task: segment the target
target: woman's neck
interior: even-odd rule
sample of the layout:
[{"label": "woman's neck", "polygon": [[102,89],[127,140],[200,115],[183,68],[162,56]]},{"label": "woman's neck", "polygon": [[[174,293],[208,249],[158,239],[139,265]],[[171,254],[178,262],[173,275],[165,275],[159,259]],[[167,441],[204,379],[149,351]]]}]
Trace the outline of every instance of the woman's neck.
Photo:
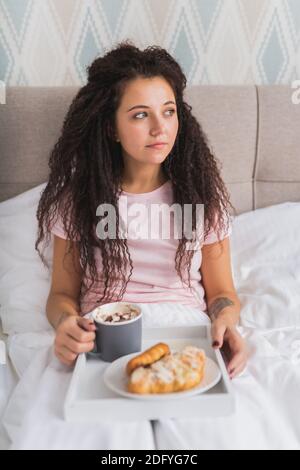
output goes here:
[{"label": "woman's neck", "polygon": [[142,193],[154,191],[164,184],[168,179],[161,168],[157,173],[150,175],[145,172],[137,172],[133,175],[127,174],[125,173],[123,177],[121,182],[122,190],[127,192],[134,193]]}]

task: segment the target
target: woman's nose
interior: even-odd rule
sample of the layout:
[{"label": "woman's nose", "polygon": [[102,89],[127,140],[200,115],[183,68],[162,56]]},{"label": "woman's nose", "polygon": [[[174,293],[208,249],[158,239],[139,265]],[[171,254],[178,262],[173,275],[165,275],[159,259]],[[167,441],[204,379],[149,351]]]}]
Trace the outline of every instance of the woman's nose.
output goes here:
[{"label": "woman's nose", "polygon": [[164,124],[158,120],[157,120],[152,124],[151,129],[151,134],[154,135],[160,134],[164,132]]}]

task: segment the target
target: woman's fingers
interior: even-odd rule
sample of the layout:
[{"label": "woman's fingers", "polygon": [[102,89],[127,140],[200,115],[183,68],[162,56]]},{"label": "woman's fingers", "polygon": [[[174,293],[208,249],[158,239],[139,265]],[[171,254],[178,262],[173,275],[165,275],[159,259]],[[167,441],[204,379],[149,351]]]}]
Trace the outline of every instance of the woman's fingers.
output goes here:
[{"label": "woman's fingers", "polygon": [[61,362],[66,365],[69,366],[70,366],[75,362],[73,361],[68,360],[62,355],[64,354],[62,354],[57,351],[55,353],[60,362]]},{"label": "woman's fingers", "polygon": [[233,369],[237,369],[242,362],[246,362],[248,358],[248,353],[247,346],[244,340],[237,330],[232,330],[227,332],[227,337],[225,343],[228,347],[229,351],[229,355],[230,361],[229,359],[228,368],[230,374]]},{"label": "woman's fingers", "polygon": [[218,320],[217,320],[212,323],[211,331],[212,343],[212,347],[215,348],[219,349],[223,346],[224,336],[227,327],[226,326],[223,322],[218,322]]},{"label": "woman's fingers", "polygon": [[90,331],[85,331],[77,324],[72,324],[68,331],[68,335],[70,336],[77,341],[80,342],[84,343],[94,341],[95,337],[95,333],[94,330]]},{"label": "woman's fingers", "polygon": [[67,335],[64,344],[71,352],[77,353],[77,354],[91,351],[94,347],[94,343],[93,341],[85,342],[81,342],[74,340],[71,336]]},{"label": "woman's fingers", "polygon": [[94,342],[80,343],[75,341],[69,336],[64,343],[60,345],[56,345],[55,350],[56,355],[63,363],[68,365],[72,365],[80,353],[88,352],[94,349]]},{"label": "woman's fingers", "polygon": [[218,348],[222,347],[222,351],[225,356],[227,364],[227,369],[231,379],[235,377],[244,370],[248,359],[248,352],[246,344],[238,331],[234,328],[226,326],[224,322],[217,319],[212,324],[211,332],[213,347]]},{"label": "woman's fingers", "polygon": [[93,321],[79,317],[74,316],[70,316],[65,319],[57,329],[55,341],[55,355],[65,364],[72,365],[77,358],[78,354],[88,352],[94,350],[95,330],[96,328]]},{"label": "woman's fingers", "polygon": [[233,356],[229,362],[227,367],[229,372],[230,373],[240,365],[245,360],[245,356],[244,351],[240,351]]},{"label": "woman's fingers", "polygon": [[248,352],[246,346],[242,344],[239,351],[234,354],[229,363],[227,367],[231,378],[232,378],[238,375],[245,367],[247,363],[248,359]]},{"label": "woman's fingers", "polygon": [[96,329],[96,327],[94,321],[90,319],[84,318],[83,319],[82,317],[77,319],[77,323],[80,328],[82,328],[87,331],[95,331]]},{"label": "woman's fingers", "polygon": [[71,351],[67,348],[65,346],[61,345],[62,346],[58,346],[55,348],[55,352],[57,356],[61,356],[64,360],[64,361],[68,361],[69,363],[73,363],[76,359],[78,355],[78,354]]},{"label": "woman's fingers", "polygon": [[231,380],[232,379],[236,377],[241,374],[244,370],[246,366],[247,362],[245,361],[244,361],[236,367],[232,372],[230,375]]}]

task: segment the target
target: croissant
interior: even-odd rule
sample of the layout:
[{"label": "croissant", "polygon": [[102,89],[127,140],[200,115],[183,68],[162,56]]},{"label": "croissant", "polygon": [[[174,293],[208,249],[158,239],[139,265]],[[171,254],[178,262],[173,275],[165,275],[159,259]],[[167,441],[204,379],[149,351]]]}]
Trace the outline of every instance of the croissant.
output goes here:
[{"label": "croissant", "polygon": [[128,363],[126,369],[127,374],[130,375],[133,371],[135,369],[141,366],[146,366],[151,364],[160,359],[165,355],[171,353],[168,345],[164,343],[159,343],[131,359]]},{"label": "croissant", "polygon": [[[147,367],[140,365],[136,368],[132,369],[127,386],[128,391],[132,393],[145,394],[171,393],[190,389],[200,384],[203,378],[205,369],[205,363],[206,357],[204,351],[194,346],[186,346],[181,353],[179,352],[166,354],[159,359],[152,363],[148,362]],[[155,352],[159,351],[158,344],[150,349]]]}]

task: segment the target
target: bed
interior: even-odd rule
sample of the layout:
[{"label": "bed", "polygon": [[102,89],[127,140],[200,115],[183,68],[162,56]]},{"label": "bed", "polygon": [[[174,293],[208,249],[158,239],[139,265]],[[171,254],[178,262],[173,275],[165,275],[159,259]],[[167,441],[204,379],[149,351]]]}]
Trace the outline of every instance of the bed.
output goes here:
[{"label": "bed", "polygon": [[[291,102],[292,89],[284,86],[229,86],[192,86],[187,91],[187,99],[204,128],[222,168],[222,173],[235,208],[231,241],[231,252],[234,280],[242,305],[240,331],[248,342],[250,357],[246,370],[233,382],[237,403],[236,411],[232,416],[210,419],[197,416],[192,420],[164,420],[121,423],[83,424],[65,423],[62,411],[64,397],[73,371],[56,361],[52,346],[54,335],[45,317],[45,306],[50,284],[50,274],[42,265],[34,249],[37,225],[35,218],[36,207],[47,178],[49,152],[58,137],[63,118],[77,87],[40,88],[8,87],[6,105],[0,106],[0,314],[2,325],[2,336],[7,346],[7,384],[3,403],[0,436],[0,448],[19,449],[227,449],[300,449],[300,410],[298,405],[300,382],[300,247],[299,239],[300,219],[300,107]],[[174,308],[167,304],[146,304],[145,327],[190,324],[198,324],[199,312],[179,305]],[[45,254],[51,266],[52,242]]]}]

